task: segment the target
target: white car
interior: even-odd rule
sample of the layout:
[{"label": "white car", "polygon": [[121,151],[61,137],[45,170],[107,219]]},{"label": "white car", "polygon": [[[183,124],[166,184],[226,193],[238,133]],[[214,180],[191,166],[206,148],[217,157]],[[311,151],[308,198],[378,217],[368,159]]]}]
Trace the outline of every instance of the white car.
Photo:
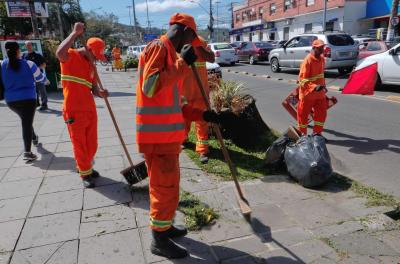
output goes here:
[{"label": "white car", "polygon": [[228,43],[211,43],[207,46],[214,52],[215,56],[215,62],[219,64],[228,64],[233,65],[238,61],[235,49]]},{"label": "white car", "polygon": [[215,63],[212,63],[206,62],[206,67],[208,75],[209,74],[215,74],[220,78],[222,78],[222,73],[221,68],[219,64],[214,62]]},{"label": "white car", "polygon": [[140,55],[143,50],[146,46],[147,45],[142,45],[138,46],[128,46],[127,52],[127,56],[130,58],[139,58]]},{"label": "white car", "polygon": [[378,78],[376,86],[379,87],[381,84],[400,85],[400,43],[389,50],[385,52],[378,54],[370,56],[364,59],[358,61],[357,65],[356,70],[363,68],[376,62],[378,63]]}]

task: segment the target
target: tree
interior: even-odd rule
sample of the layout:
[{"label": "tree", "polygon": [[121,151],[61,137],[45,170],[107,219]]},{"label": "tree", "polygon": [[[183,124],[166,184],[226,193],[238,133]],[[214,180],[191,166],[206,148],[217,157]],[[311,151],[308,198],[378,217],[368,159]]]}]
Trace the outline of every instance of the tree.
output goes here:
[{"label": "tree", "polygon": [[17,35],[17,34],[22,36],[29,35],[32,31],[32,27],[30,18],[17,18],[9,17],[8,18],[6,9],[5,2],[0,2],[0,35]]},{"label": "tree", "polygon": [[112,13],[98,14],[92,11],[88,13],[85,13],[86,21],[85,28],[86,26],[86,35],[93,37],[98,37],[106,41],[106,43],[112,46],[119,43],[118,33],[121,33],[118,26],[118,20],[117,16]]}]

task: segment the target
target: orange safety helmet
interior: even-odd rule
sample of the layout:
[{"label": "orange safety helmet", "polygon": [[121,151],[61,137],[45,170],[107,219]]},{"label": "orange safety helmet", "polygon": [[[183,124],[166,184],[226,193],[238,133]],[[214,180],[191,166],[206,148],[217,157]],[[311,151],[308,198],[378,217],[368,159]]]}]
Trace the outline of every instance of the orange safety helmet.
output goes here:
[{"label": "orange safety helmet", "polygon": [[197,46],[201,45],[201,43],[197,35],[197,27],[194,18],[190,15],[183,13],[175,13],[175,14],[171,16],[169,24],[172,25],[178,23],[186,26],[190,28],[195,32],[196,36],[192,43],[193,46]]},{"label": "orange safety helmet", "polygon": [[105,44],[103,40],[99,38],[95,37],[94,37],[87,39],[87,46],[91,51],[95,57],[99,60],[104,61],[106,60],[106,57],[104,55]]}]

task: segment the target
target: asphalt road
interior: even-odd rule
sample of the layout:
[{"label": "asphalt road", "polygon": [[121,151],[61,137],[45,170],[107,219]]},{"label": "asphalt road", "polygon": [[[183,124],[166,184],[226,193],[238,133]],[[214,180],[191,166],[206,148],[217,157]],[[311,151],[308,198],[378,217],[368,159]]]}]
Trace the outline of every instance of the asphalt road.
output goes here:
[{"label": "asphalt road", "polygon": [[[374,187],[384,192],[400,197],[400,140],[399,136],[400,126],[400,93],[392,92],[400,87],[393,87],[386,91],[380,91],[374,96],[343,95],[331,88],[329,94],[338,97],[338,104],[329,110],[324,134],[329,140],[328,146],[335,170],[340,173],[363,183]],[[270,73],[269,66],[265,65],[250,66],[241,64],[236,66],[223,68],[223,79],[236,80],[245,84],[247,91],[257,99],[257,105],[264,120],[268,125],[280,131],[285,131],[290,124],[295,125],[295,121],[284,109],[281,105],[282,100],[297,86],[289,80],[295,80],[298,72],[294,71],[277,74]],[[347,79],[339,79],[335,85],[343,86]],[[270,79],[265,78],[265,74],[271,75]],[[242,73],[249,71],[249,75]],[[252,76],[253,72],[257,76]]]}]

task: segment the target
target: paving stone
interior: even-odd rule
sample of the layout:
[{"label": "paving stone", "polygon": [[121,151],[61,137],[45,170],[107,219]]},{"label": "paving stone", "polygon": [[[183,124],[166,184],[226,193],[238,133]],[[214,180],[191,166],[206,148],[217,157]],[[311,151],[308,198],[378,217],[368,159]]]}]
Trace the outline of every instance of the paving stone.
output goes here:
[{"label": "paving stone", "polygon": [[373,215],[362,219],[361,222],[364,226],[367,231],[371,232],[383,231],[387,230],[396,229],[398,228],[398,224],[391,218],[384,214],[380,214],[376,215]]},{"label": "paving stone", "polygon": [[[391,230],[389,231],[385,231],[382,233],[377,235],[377,238],[385,243],[398,252],[400,257],[400,230]],[[400,262],[400,258],[399,256],[399,260]]]},{"label": "paving stone", "polygon": [[124,203],[128,203],[132,201],[132,197],[128,185],[123,183],[109,185],[93,188],[95,189],[85,189],[84,194],[84,210],[119,204]]},{"label": "paving stone", "polygon": [[76,173],[76,163],[74,159],[70,157],[62,156],[64,157],[60,157],[54,158],[54,159],[49,166],[47,171],[46,176],[58,176],[65,175],[73,173]]},{"label": "paving stone", "polygon": [[0,223],[0,252],[10,251],[14,250],[15,245],[19,236],[24,223],[24,220],[16,220],[14,221]]},{"label": "paving stone", "polygon": [[246,256],[244,257],[240,257],[238,258],[225,260],[220,263],[224,264],[258,264],[252,256]]},{"label": "paving stone", "polygon": [[129,230],[120,232],[82,239],[80,240],[79,255],[78,259],[80,264],[124,264],[131,263],[140,264],[145,262],[141,246],[138,242],[140,240],[138,230]]},{"label": "paving stone", "polygon": [[228,259],[234,258],[245,255],[250,255],[254,253],[259,253],[264,251],[268,249],[261,240],[260,238],[254,235],[250,236],[236,239],[229,240],[219,243],[212,245],[211,247],[220,262],[221,261]]},{"label": "paving stone", "polygon": [[123,182],[127,183],[126,182],[120,172],[122,170],[118,169],[112,169],[110,170],[105,170],[97,171],[100,173],[100,177],[96,179],[96,186],[101,186],[119,183]]},{"label": "paving stone", "polygon": [[58,143],[57,148],[55,152],[71,152],[73,151],[73,147],[71,142],[60,142],[62,143]]},{"label": "paving stone", "polygon": [[34,196],[26,196],[28,197],[13,198],[15,199],[0,200],[0,222],[13,221],[11,220],[23,219],[27,216],[28,212],[34,198]]},{"label": "paving stone", "polygon": [[356,233],[340,235],[336,237],[331,238],[330,240],[337,249],[344,252],[348,252],[350,254],[354,254],[374,256],[380,256],[384,255],[389,256],[395,256],[399,254],[389,246],[383,242],[365,232],[354,232]]},{"label": "paving stone", "polygon": [[14,157],[3,157],[1,158],[0,159],[0,169],[7,169],[12,166],[12,165],[15,161],[18,158]]},{"label": "paving stone", "polygon": [[17,249],[23,249],[56,243],[59,242],[77,239],[79,234],[80,214],[79,210],[78,211],[70,212],[52,215],[45,216],[34,218],[29,218],[26,222],[19,241],[17,245]]},{"label": "paving stone", "polygon": [[181,178],[180,185],[180,187],[184,190],[188,192],[194,193],[196,192],[209,190],[217,188],[216,187],[216,185],[208,178],[204,175],[198,175],[200,176],[195,176],[185,177]]},{"label": "paving stone", "polygon": [[7,173],[1,182],[17,181],[33,179],[38,178],[43,178],[44,176],[43,170],[37,167],[29,166],[30,167],[25,167],[11,168]]},{"label": "paving stone", "polygon": [[1,182],[0,185],[0,200],[2,199],[6,199],[22,197],[35,195],[39,188],[42,179],[34,179],[30,180],[15,182]]},{"label": "paving stone", "polygon": [[39,194],[43,194],[57,192],[73,190],[78,189],[83,189],[83,186],[82,181],[78,173],[73,173],[65,175],[50,177],[46,177],[43,182],[43,183],[40,188],[39,193]]},{"label": "paving stone", "polygon": [[286,229],[277,231],[273,231],[272,234],[268,233],[261,234],[260,237],[262,237],[264,243],[269,243],[268,247],[276,248],[283,247],[287,247],[303,242],[312,238],[312,233],[300,227],[293,227]]},{"label": "paving stone", "polygon": [[2,145],[2,148],[0,150],[0,158],[9,157],[16,157],[20,155],[23,151],[22,152],[23,147],[21,146],[15,147],[6,147]]},{"label": "paving stone", "polygon": [[20,155],[12,166],[12,167],[16,168],[21,167],[37,167],[43,170],[47,170],[47,167],[48,169],[50,163],[54,157],[54,155],[47,152],[43,154],[39,152],[34,153],[38,156],[38,159],[32,162],[27,162],[23,160],[23,155]]},{"label": "paving stone", "polygon": [[379,256],[375,258],[380,262],[378,263],[389,264],[399,264],[400,262],[400,257],[398,256]]},{"label": "paving stone", "polygon": [[256,263],[279,264],[304,264],[306,263],[302,261],[302,259],[297,256],[288,249],[277,249],[275,250],[267,251],[258,255],[256,259]]},{"label": "paving stone", "polygon": [[[340,264],[367,264],[365,263],[372,264],[376,264],[380,263],[378,260],[373,257],[369,256],[355,255],[349,255],[345,257],[340,261]],[[383,262],[386,264],[388,264],[388,262]]]},{"label": "paving stone", "polygon": [[66,212],[78,210],[82,210],[83,198],[83,189],[79,189],[77,190],[73,190],[62,192],[52,193],[48,194],[44,194],[37,196],[29,216],[34,217],[53,214]]},{"label": "paving stone", "polygon": [[334,250],[323,242],[319,240],[308,240],[306,242],[289,247],[288,246],[288,251],[293,253],[293,255],[298,257],[302,262],[309,263],[315,261],[315,260],[320,258],[323,256],[330,254],[334,252]]},{"label": "paving stone", "polygon": [[314,228],[331,224],[337,223],[343,221],[350,220],[351,216],[321,200],[316,198],[311,199],[295,201],[289,204],[284,204],[280,207],[295,220],[302,226],[306,228]]},{"label": "paving stone", "polygon": [[205,227],[201,230],[202,236],[205,237],[208,242],[212,243],[240,237],[247,236],[253,233],[253,231],[251,228],[243,218],[237,211],[228,211],[224,212],[221,212],[221,216],[219,220],[214,225]]},{"label": "paving stone", "polygon": [[0,264],[8,264],[9,262],[9,260],[11,256],[11,252],[0,252]]},{"label": "paving stone", "polygon": [[15,252],[12,259],[11,264],[77,264],[78,240],[74,240],[72,241],[67,241],[54,244],[37,247],[24,250],[20,250]]},{"label": "paving stone", "polygon": [[94,168],[99,171],[105,170],[116,169],[121,169],[121,170],[125,167],[123,161],[122,155],[120,156],[114,156],[101,158],[97,158],[95,161]]},{"label": "paving stone", "polygon": [[111,233],[131,229],[137,228],[134,211],[127,206],[123,205],[114,206],[106,207],[84,211],[82,213],[81,223],[80,230],[80,238],[84,238],[101,234]]},{"label": "paving stone", "polygon": [[296,226],[298,224],[280,208],[278,206],[271,204],[265,204],[263,205],[259,205],[252,207],[253,211],[251,217],[251,224],[254,232],[259,233],[268,233],[272,232],[276,230],[284,229]]},{"label": "paving stone", "polygon": [[356,197],[358,198],[346,199],[345,201],[332,203],[334,206],[346,213],[354,218],[360,218],[368,215],[377,214],[389,211],[391,209],[390,208],[382,206],[367,207],[365,206],[366,202],[367,202],[365,198],[364,198]]},{"label": "paving stone", "polygon": [[136,217],[136,220],[138,227],[147,227],[149,224],[149,205],[150,203],[149,198],[148,191],[144,189],[138,190],[140,189],[132,189],[133,199],[133,200],[129,205],[129,207],[133,209],[135,213]]},{"label": "paving stone", "polygon": [[0,169],[0,181],[1,183],[2,179],[5,175],[7,171],[7,169]]},{"label": "paving stone", "polygon": [[196,193],[196,196],[203,202],[216,210],[223,210],[230,209],[236,206],[236,200],[229,200],[220,189],[212,189],[214,190],[210,190]]},{"label": "paving stone", "polygon": [[352,233],[356,231],[360,231],[364,229],[364,227],[360,222],[356,221],[348,221],[350,222],[346,222],[342,223],[340,222],[333,225],[324,226],[315,228],[316,229],[312,229],[312,233],[317,237],[326,237],[337,236],[339,235]]}]

